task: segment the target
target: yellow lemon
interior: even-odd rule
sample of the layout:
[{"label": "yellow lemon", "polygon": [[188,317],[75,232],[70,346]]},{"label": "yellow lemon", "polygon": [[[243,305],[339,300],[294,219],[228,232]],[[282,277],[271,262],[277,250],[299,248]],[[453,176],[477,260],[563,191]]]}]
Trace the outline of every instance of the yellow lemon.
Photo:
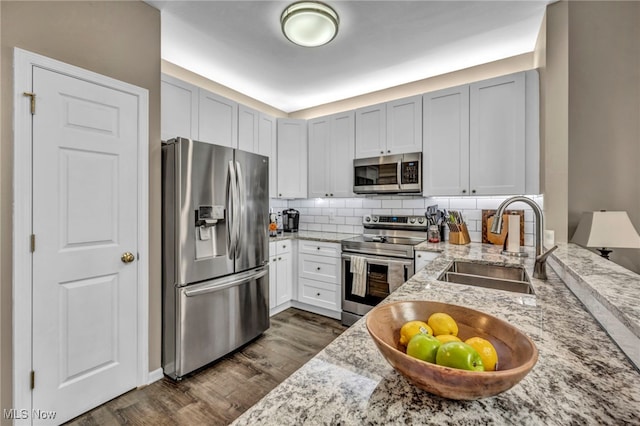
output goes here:
[{"label": "yellow lemon", "polygon": [[443,335],[452,335],[457,336],[458,332],[458,326],[454,319],[449,315],[445,313],[434,313],[428,318],[427,324],[432,328],[434,336]]},{"label": "yellow lemon", "polygon": [[426,334],[433,335],[433,332],[430,326],[426,322],[416,320],[407,322],[401,327],[400,334],[400,344],[405,346],[408,344],[412,337],[424,331],[420,330],[423,329]]},{"label": "yellow lemon", "polygon": [[498,356],[494,346],[487,340],[479,337],[473,337],[466,340],[465,343],[473,347],[479,354],[485,367],[485,371],[493,371],[497,370],[498,362]]},{"label": "yellow lemon", "polygon": [[434,337],[439,340],[441,343],[445,343],[453,341],[456,341],[461,342],[462,340],[456,336],[447,334],[441,334],[443,335],[438,335]]}]

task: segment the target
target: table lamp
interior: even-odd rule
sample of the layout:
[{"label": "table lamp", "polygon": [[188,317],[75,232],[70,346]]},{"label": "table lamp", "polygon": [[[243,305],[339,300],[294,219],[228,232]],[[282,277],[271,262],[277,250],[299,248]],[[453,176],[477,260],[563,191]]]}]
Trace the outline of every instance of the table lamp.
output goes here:
[{"label": "table lamp", "polygon": [[571,240],[571,242],[590,248],[596,248],[604,258],[609,259],[609,254],[613,251],[607,248],[640,248],[640,237],[630,220],[626,211],[603,211],[585,212],[583,213],[577,228]]}]

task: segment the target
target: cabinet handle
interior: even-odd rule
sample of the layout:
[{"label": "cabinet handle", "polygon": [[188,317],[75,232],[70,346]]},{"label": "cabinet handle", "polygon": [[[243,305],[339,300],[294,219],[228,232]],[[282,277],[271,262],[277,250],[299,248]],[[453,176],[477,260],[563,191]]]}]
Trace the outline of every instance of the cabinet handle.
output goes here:
[{"label": "cabinet handle", "polygon": [[282,195],[280,192],[279,196],[281,197]]},{"label": "cabinet handle", "polygon": [[333,193],[331,193],[330,196],[333,197]]},{"label": "cabinet handle", "polygon": [[387,153],[391,153],[391,150],[387,150]]},{"label": "cabinet handle", "polygon": [[322,248],[318,247],[317,246],[317,250],[320,250]]},{"label": "cabinet handle", "polygon": [[421,258],[421,255],[419,254],[416,256],[419,258]]},{"label": "cabinet handle", "polygon": [[319,267],[317,267],[317,269],[319,272],[321,268]]},{"label": "cabinet handle", "polygon": [[384,154],[384,151],[380,151],[380,154]]},{"label": "cabinet handle", "polygon": [[316,296],[320,296],[320,295],[319,291],[316,295]]},{"label": "cabinet handle", "polygon": [[466,189],[463,189],[462,192],[464,195],[466,193]]},{"label": "cabinet handle", "polygon": [[282,248],[285,249],[287,248],[286,244],[283,244]]},{"label": "cabinet handle", "polygon": [[327,193],[325,193],[325,197],[329,196],[329,194]]},{"label": "cabinet handle", "polygon": [[271,261],[273,262],[277,261],[277,258],[274,257]]},{"label": "cabinet handle", "polygon": [[281,260],[281,257],[279,257],[278,260]]},{"label": "cabinet handle", "polygon": [[472,193],[475,194],[476,192],[475,188],[474,190],[473,188]]}]

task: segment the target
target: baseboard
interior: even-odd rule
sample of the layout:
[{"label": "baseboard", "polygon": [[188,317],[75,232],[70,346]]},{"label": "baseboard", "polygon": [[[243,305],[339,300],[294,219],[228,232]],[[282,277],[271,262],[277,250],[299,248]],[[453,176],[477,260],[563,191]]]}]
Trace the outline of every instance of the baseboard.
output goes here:
[{"label": "baseboard", "polygon": [[164,375],[162,368],[161,368],[156,369],[156,370],[149,372],[148,379],[148,384],[150,384],[160,380],[163,379]]}]

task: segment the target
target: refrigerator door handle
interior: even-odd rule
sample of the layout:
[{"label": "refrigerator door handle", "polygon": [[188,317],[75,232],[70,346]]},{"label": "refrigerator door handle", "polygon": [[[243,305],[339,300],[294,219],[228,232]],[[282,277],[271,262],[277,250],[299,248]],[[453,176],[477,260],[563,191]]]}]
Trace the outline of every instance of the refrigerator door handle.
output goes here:
[{"label": "refrigerator door handle", "polygon": [[232,259],[236,256],[237,246],[237,213],[238,203],[237,184],[237,180],[234,163],[231,159],[228,163],[229,167],[229,185],[227,189],[228,217],[227,236],[228,254],[230,259]]},{"label": "refrigerator door handle", "polygon": [[239,200],[238,206],[234,209],[234,213],[237,212],[236,225],[236,257],[239,257],[242,249],[242,240],[241,236],[242,232],[242,219],[245,215],[245,206],[246,198],[245,183],[243,177],[242,170],[239,162],[236,162],[237,186],[238,202]]},{"label": "refrigerator door handle", "polygon": [[257,280],[268,274],[268,268],[263,269],[249,274],[244,274],[239,277],[234,277],[235,279],[227,280],[229,279],[224,279],[217,283],[212,283],[192,289],[184,289],[183,292],[186,297],[191,297],[213,292],[219,291],[236,286],[239,284],[252,280]]}]

